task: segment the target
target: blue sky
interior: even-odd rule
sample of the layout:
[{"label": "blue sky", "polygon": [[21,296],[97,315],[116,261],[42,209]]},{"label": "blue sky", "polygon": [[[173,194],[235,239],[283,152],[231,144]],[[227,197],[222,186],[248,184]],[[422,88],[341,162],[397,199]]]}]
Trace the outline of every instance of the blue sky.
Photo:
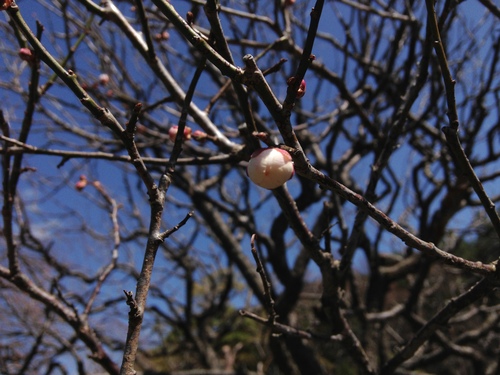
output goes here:
[{"label": "blue sky", "polygon": [[[144,187],[135,188],[140,182],[131,167],[107,161],[87,161],[72,159],[59,169],[60,158],[47,156],[27,156],[24,164],[37,168],[37,172],[24,174],[20,187],[26,210],[30,210],[30,218],[33,231],[45,244],[53,243],[52,249],[60,255],[60,260],[69,262],[91,275],[110,259],[113,242],[109,235],[112,226],[108,214],[101,206],[103,202],[90,187],[79,193],[73,188],[81,173],[90,179],[100,181],[113,198],[123,205],[120,224],[124,235],[133,231],[140,223],[129,218],[136,208],[147,224],[149,209]],[[68,89],[55,85],[41,103],[64,123],[89,133],[97,133],[113,142],[113,136],[85,114],[75,110],[79,105],[78,101]],[[198,280],[203,280],[205,273],[227,265],[217,243],[193,219],[166,243],[174,252],[176,246],[197,235],[190,254],[201,259],[208,266],[196,274]],[[404,145],[408,138],[402,138],[401,148],[395,152],[390,164],[396,176],[404,179],[394,210],[389,215],[394,219],[402,218],[409,227],[418,230],[418,212],[406,212],[411,197],[409,164],[418,161],[419,156]],[[48,118],[37,116],[28,143],[39,147],[68,148],[79,150],[94,150],[102,146],[65,133]],[[123,82],[123,87],[130,87],[134,82],[146,89],[135,98],[150,103],[165,97],[165,91],[137,56],[126,54],[130,45],[111,33],[105,36],[111,42],[122,46],[132,82]],[[36,19],[40,19],[48,29],[43,40],[50,51],[59,57],[65,55],[65,46],[60,46],[60,40],[50,38],[49,31],[63,32],[61,21],[37,3],[19,0],[19,5],[28,24],[34,29]],[[305,77],[311,90],[301,102],[301,109],[327,116],[332,107],[331,103],[341,104],[337,97],[338,92],[330,85],[324,85],[316,92],[312,91],[318,79],[310,70]],[[111,75],[116,65],[99,66],[90,47],[82,43],[77,51],[75,59],[81,81],[91,85],[106,68]],[[160,251],[154,280],[178,291],[173,297],[183,302],[184,296],[181,272]],[[171,187],[164,222],[165,229],[177,224],[187,213],[189,199],[180,188]],[[15,137],[19,130],[23,109],[23,98],[13,95],[8,87],[0,87],[0,100]],[[336,21],[335,8],[347,13],[347,8],[335,2],[327,2],[319,31],[332,34],[340,43],[344,42],[343,27]],[[331,43],[317,39],[313,52],[319,61],[324,62],[334,72],[342,74],[343,64]],[[477,2],[469,0],[459,5],[466,15],[465,24],[457,27],[455,33],[457,39],[477,26],[484,12]],[[142,260],[144,243],[144,239],[137,242],[122,243],[120,250],[120,262],[133,264],[138,269]],[[257,229],[267,233],[270,224],[268,218],[276,216],[280,209],[272,197],[257,208]],[[135,290],[135,280],[119,271],[109,286],[103,292],[103,296],[120,296],[122,289]],[[361,188],[365,188],[374,156],[370,154],[362,159],[353,170],[353,176]],[[285,77],[296,69],[291,63],[284,67],[285,73],[272,76],[269,80],[278,97],[283,100],[286,91]],[[205,74],[195,99],[202,109],[217,89]],[[461,100],[467,94],[474,95],[478,88],[473,85],[477,78],[470,74],[458,78],[457,99]],[[243,163],[237,171],[233,171],[227,186],[228,196],[235,196],[246,182]],[[236,129],[237,125],[227,108],[220,104],[212,116],[217,125]],[[165,106],[154,113],[158,122],[166,128],[177,121],[178,114]],[[454,218],[451,229],[467,228],[478,210],[466,209]],[[381,250],[402,252],[406,246],[392,235],[384,234]],[[301,247],[290,229],[285,237],[290,244],[288,252],[291,264]],[[26,88],[29,78],[27,66],[23,61],[8,59],[15,62],[13,70],[22,72],[19,77],[22,86]],[[321,200],[302,214],[308,225],[312,226],[322,206]],[[352,145],[342,135],[333,152],[333,158],[337,161]],[[347,87],[354,88],[359,71],[349,65],[345,72]],[[110,106],[123,124],[128,113],[118,102],[110,99]],[[309,2],[297,2],[296,15],[308,22]],[[309,124],[310,130],[318,136],[330,126],[327,120]],[[172,32],[171,44],[182,54],[186,49],[181,37]],[[300,194],[300,182],[297,177],[286,183],[293,196]],[[257,203],[270,192],[252,187],[251,199]],[[356,211],[355,206],[345,204],[345,213],[350,226]],[[365,257],[358,251],[354,260],[357,269],[365,270]],[[425,89],[413,109],[417,115],[427,100]],[[475,58],[476,65],[490,57],[485,46]],[[239,307],[245,303],[246,291],[241,291],[232,299]],[[487,191],[493,195],[500,193],[495,180],[486,184]],[[189,7],[186,1],[172,1],[182,15]],[[250,254],[250,242],[247,234],[240,239],[241,247]],[[358,131],[359,119],[352,119],[347,122],[354,136]],[[375,237],[379,227],[370,221],[367,225],[368,234]],[[455,40],[449,40],[450,61],[453,70]],[[235,47],[233,52],[236,63],[242,65],[241,59],[243,51]],[[487,120],[493,125],[497,122],[498,110],[493,109]],[[483,157],[484,146],[476,145],[472,157]],[[134,16],[126,2],[116,4],[129,16]],[[310,264],[308,276],[312,279],[317,277],[316,265]],[[470,113],[460,113],[463,127],[467,127]],[[15,56],[17,51],[1,48],[5,56]],[[212,166],[205,169],[211,173],[220,173],[220,167]],[[498,161],[487,166],[490,172],[499,169]],[[376,204],[381,208],[389,207],[389,200],[382,200]],[[193,72],[186,68],[185,75],[178,78],[189,80]],[[68,279],[67,288],[75,288],[76,281]],[[167,156],[172,144],[165,143],[163,150]],[[182,55],[168,64],[182,64]],[[493,38],[485,35],[486,47],[492,43]],[[339,235],[339,226],[333,226],[332,235]],[[278,58],[277,54],[261,64],[268,64]],[[447,124],[435,122],[429,125],[439,128]],[[260,114],[265,120],[270,118],[263,109]],[[377,114],[388,121],[391,114]],[[487,97],[487,105],[494,104],[492,97]],[[50,101],[50,97],[63,98],[58,102]],[[124,314],[118,320],[123,324],[127,318]],[[138,206],[131,206],[131,196]],[[298,33],[295,37],[299,40],[304,37]],[[130,186],[130,196],[124,189]],[[268,127],[275,128],[269,119]],[[0,72],[3,79],[8,72]],[[498,148],[498,138],[493,142]],[[150,303],[158,303],[153,297]],[[229,29],[228,21],[223,25]],[[259,35],[267,35],[264,30]],[[387,32],[387,40],[392,36]]]}]

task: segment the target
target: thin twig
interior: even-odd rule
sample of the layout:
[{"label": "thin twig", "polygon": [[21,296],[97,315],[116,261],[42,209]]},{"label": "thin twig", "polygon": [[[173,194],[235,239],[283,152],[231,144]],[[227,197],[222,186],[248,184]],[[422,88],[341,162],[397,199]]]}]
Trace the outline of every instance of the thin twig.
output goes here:
[{"label": "thin twig", "polygon": [[460,142],[458,134],[459,122],[455,96],[455,81],[452,76],[449,66],[438,26],[438,22],[433,0],[426,0],[428,19],[428,23],[434,40],[434,47],[439,63],[446,92],[448,111],[449,125],[443,128],[446,139],[454,158],[457,167],[468,179],[479,198],[499,238],[500,238],[500,217],[496,209],[495,205],[489,197],[466,155]]},{"label": "thin twig", "polygon": [[276,312],[274,308],[275,304],[272,294],[271,284],[268,278],[264,267],[262,263],[259,255],[257,250],[255,246],[256,234],[251,235],[251,249],[252,255],[257,265],[256,271],[260,275],[264,291],[264,297],[267,302],[267,306],[269,317],[269,322],[271,326],[275,325],[277,316]]},{"label": "thin twig", "polygon": [[[323,335],[312,332],[301,330],[294,327],[276,322],[271,325],[275,331],[285,335],[294,336],[299,337],[305,339],[321,341],[342,341],[342,334],[334,335]],[[265,325],[270,325],[269,319],[263,318],[251,312],[244,310],[240,310],[239,313],[241,316],[246,317]]]},{"label": "thin twig", "polygon": [[[23,153],[32,154],[48,155],[62,157],[63,161],[56,167],[60,167],[71,158],[97,159],[117,161],[131,163],[131,157],[126,155],[119,155],[103,152],[95,152],[45,149],[20,142],[15,139],[0,135],[0,139],[9,144],[16,145],[13,147],[9,146],[0,148],[0,154],[14,155]],[[178,165],[201,165],[214,164],[237,163],[242,160],[238,154],[221,154],[203,157],[190,157],[180,158],[176,161]],[[169,159],[167,158],[143,157],[143,162],[148,165],[165,165]]]},{"label": "thin twig", "polygon": [[[166,169],[164,174],[160,178],[159,186],[153,191],[154,195],[150,195],[151,207],[151,219],[147,245],[140,275],[138,281],[135,301],[137,307],[137,311],[129,320],[129,326],[121,369],[121,373],[126,375],[131,374],[136,374],[134,368],[139,344],[139,340],[144,314],[147,297],[149,292],[155,259],[160,243],[172,233],[176,231],[186,223],[193,213],[191,212],[175,227],[170,230],[163,233],[160,231],[167,190],[169,189],[171,183],[177,160],[182,151],[182,145],[188,112],[197,84],[205,66],[204,58],[200,63],[195,73],[185,97],[181,115],[179,119],[177,132],[173,151],[169,160],[166,164]],[[122,137],[126,141],[131,142],[130,147],[136,149],[135,143],[130,139],[126,135]]]},{"label": "thin twig", "polygon": [[195,72],[186,95],[180,118],[178,122],[178,128],[171,156],[167,165],[167,173],[173,173],[175,168],[176,163],[182,151],[182,145],[184,141],[184,130],[185,130],[188,113],[189,108],[197,85],[202,74],[205,68],[206,59],[204,57],[200,62]]},{"label": "thin twig", "polygon": [[194,211],[191,211],[187,213],[183,220],[181,220],[178,224],[166,231],[160,234],[161,241],[167,238],[171,235],[177,231],[183,226],[185,225],[190,218],[194,215]]},{"label": "thin twig", "polygon": [[289,85],[286,97],[283,104],[285,109],[287,111],[292,109],[297,97],[297,91],[305,74],[311,63],[316,58],[312,54],[313,47],[317,32],[324,4],[324,0],[317,0],[310,14],[311,21],[299,64],[295,73],[293,82]]},{"label": "thin twig", "polygon": [[118,214],[119,204],[109,194],[99,181],[94,181],[92,184],[94,187],[105,200],[108,204],[109,208],[113,231],[114,246],[111,252],[111,259],[108,265],[102,269],[97,279],[97,283],[88,300],[83,313],[85,317],[88,315],[105,281],[116,266],[118,259],[118,250],[121,244],[120,229],[118,221]]},{"label": "thin twig", "polygon": [[142,31],[147,47],[147,51],[150,59],[152,60],[156,58],[156,55],[150,29],[146,15],[144,5],[142,0],[136,0],[135,2],[137,11],[142,27]]}]

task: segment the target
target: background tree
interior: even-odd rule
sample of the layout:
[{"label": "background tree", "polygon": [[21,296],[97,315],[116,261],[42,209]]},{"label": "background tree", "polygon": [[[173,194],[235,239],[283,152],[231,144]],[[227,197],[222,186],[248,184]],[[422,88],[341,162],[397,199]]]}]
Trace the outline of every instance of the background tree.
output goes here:
[{"label": "background tree", "polygon": [[[496,211],[499,145],[499,9],[491,1],[319,1],[179,1],[3,0],[0,45],[4,69],[0,70],[3,217],[0,274],[0,373],[177,373],[184,370],[278,374],[402,374],[415,372],[496,374],[499,370],[498,255],[500,220]],[[296,175],[284,185],[268,191],[250,182],[245,170],[251,155],[261,147],[277,147],[292,155]]]}]

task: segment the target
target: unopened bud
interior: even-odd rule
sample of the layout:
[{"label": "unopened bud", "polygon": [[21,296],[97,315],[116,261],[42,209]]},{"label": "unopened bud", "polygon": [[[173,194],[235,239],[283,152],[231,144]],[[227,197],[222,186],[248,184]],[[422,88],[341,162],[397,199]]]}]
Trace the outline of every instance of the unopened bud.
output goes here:
[{"label": "unopened bud", "polygon": [[27,48],[20,48],[18,52],[19,57],[24,61],[25,61],[31,64],[33,61],[34,63],[35,57],[34,53],[31,49]]},{"label": "unopened bud", "polygon": [[297,91],[297,98],[301,98],[305,95],[306,89],[306,81],[303,79],[301,82]]},{"label": "unopened bud", "polygon": [[282,185],[294,176],[294,166],[291,155],[286,151],[279,148],[263,148],[254,152],[251,157],[247,167],[247,174],[252,181],[259,186],[268,189],[274,189]]},{"label": "unopened bud", "polygon": [[170,38],[170,35],[168,31],[162,31],[164,32],[155,34],[154,38],[156,41],[160,41],[167,40]]},{"label": "unopened bud", "polygon": [[[174,143],[178,132],[178,127],[179,126],[175,125],[171,127],[168,132],[169,138]],[[191,139],[191,134],[192,130],[191,128],[186,126],[185,128],[184,126],[183,139],[185,141]]]},{"label": "unopened bud", "polygon": [[109,83],[110,79],[109,75],[105,73],[101,73],[103,74],[100,74],[98,80],[100,85],[105,86]]},{"label": "unopened bud", "polygon": [[87,186],[88,182],[88,181],[85,175],[80,175],[79,181],[75,183],[75,188],[76,190],[81,191]]},{"label": "unopened bud", "polygon": [[209,135],[204,132],[199,130],[195,130],[192,134],[192,138],[199,142],[205,142]]}]

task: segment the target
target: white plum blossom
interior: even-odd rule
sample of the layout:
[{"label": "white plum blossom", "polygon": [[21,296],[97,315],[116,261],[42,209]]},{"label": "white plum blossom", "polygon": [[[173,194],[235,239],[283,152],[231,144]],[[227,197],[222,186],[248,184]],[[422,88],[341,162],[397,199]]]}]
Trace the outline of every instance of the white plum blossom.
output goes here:
[{"label": "white plum blossom", "polygon": [[264,148],[256,151],[252,154],[247,167],[247,174],[252,181],[259,186],[268,189],[274,189],[282,185],[294,175],[294,167],[291,155],[287,151],[277,148]]}]

